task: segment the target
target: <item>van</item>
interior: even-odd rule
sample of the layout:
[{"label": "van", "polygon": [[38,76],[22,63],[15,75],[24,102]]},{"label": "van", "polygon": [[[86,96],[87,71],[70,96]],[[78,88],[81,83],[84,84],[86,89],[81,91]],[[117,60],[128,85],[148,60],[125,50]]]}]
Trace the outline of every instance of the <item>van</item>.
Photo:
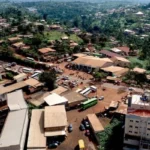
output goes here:
[{"label": "van", "polygon": [[28,57],[26,57],[26,60],[29,61],[35,61],[34,58]]}]

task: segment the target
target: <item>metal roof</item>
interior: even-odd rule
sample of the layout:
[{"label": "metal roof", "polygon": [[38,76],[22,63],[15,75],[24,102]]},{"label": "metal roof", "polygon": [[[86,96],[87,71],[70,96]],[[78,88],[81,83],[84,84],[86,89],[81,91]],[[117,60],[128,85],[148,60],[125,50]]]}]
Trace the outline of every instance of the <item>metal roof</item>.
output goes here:
[{"label": "metal roof", "polygon": [[27,148],[45,148],[46,146],[46,137],[44,135],[44,110],[42,109],[34,109],[33,111],[32,109],[32,114],[31,119],[29,132],[28,141]]},{"label": "metal roof", "polygon": [[26,130],[28,125],[28,118],[27,120],[28,114],[28,110],[26,109],[22,109],[24,110],[13,111],[8,114],[5,124],[3,128],[2,133],[0,139],[0,149],[4,147],[8,147],[13,146],[20,145],[21,148],[22,141],[24,143],[23,141],[25,141]]},{"label": "metal roof", "polygon": [[17,91],[7,94],[7,102],[8,106],[11,111],[14,110],[27,109],[28,108],[23,96],[22,90],[17,90]]},{"label": "metal roof", "polygon": [[44,126],[45,128],[62,127],[67,125],[67,117],[65,107],[64,105],[60,105],[56,106],[51,106],[45,107],[45,111],[44,118],[45,116],[44,121]]}]

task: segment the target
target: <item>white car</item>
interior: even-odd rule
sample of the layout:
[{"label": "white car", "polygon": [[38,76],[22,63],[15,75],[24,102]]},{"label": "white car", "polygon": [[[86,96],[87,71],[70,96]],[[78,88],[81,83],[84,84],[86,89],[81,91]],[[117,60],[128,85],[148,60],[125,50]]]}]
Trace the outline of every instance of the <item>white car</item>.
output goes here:
[{"label": "white car", "polygon": [[99,100],[103,100],[104,98],[104,96],[100,96],[99,99]]}]

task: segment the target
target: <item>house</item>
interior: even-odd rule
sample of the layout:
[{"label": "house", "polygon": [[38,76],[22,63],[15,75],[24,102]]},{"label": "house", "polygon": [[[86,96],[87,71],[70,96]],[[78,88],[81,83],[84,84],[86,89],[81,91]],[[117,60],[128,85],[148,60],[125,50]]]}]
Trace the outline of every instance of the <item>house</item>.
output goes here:
[{"label": "house", "polygon": [[74,42],[71,42],[70,44],[70,48],[74,48],[74,47],[78,46],[78,43]]},{"label": "house", "polygon": [[23,73],[21,73],[17,75],[12,78],[17,82],[23,81],[23,80],[27,78],[27,74]]},{"label": "house", "polygon": [[130,51],[130,48],[126,46],[121,46],[123,47],[115,47],[118,49],[122,51],[125,56],[128,56]]},{"label": "house", "polygon": [[132,71],[137,73],[142,74],[146,73],[146,70],[142,68],[135,67]]},{"label": "house", "polygon": [[29,50],[30,48],[30,46],[27,46],[25,45],[21,47],[21,50]]},{"label": "house", "polygon": [[68,40],[70,38],[68,36],[65,36],[61,37],[61,40]]},{"label": "house", "polygon": [[7,20],[3,18],[0,18],[0,23],[6,23]]},{"label": "house", "polygon": [[150,141],[150,101],[149,103],[150,97],[147,97],[144,93],[143,97],[142,95],[132,95],[132,97],[129,97],[128,102],[128,106],[127,113],[125,117],[125,121],[124,140],[124,145],[123,149],[126,150],[130,149],[143,150],[148,150],[150,145],[149,143]]},{"label": "house", "polygon": [[94,69],[99,69],[104,67],[111,66],[113,64],[112,60],[111,60],[108,58],[99,58],[92,56],[87,56],[83,57],[80,57],[76,59],[70,63],[73,68],[78,69],[85,71],[90,72]]},{"label": "house", "polygon": [[133,31],[128,29],[125,29],[124,32],[124,34],[129,35],[134,35],[137,34]]},{"label": "house", "polygon": [[28,84],[28,89],[30,93],[32,93],[36,91],[41,90],[42,86],[43,88],[43,83],[42,83],[37,80],[33,78],[30,78],[24,81],[26,84],[27,86]]},{"label": "house", "polygon": [[113,52],[121,55],[122,51],[117,48],[112,48],[111,51]]},{"label": "house", "polygon": [[48,27],[52,30],[59,30],[63,28],[59,25],[54,24],[52,25],[51,25]]},{"label": "house", "polygon": [[72,91],[68,91],[67,93],[62,94],[62,96],[66,98],[68,101],[67,106],[66,104],[67,108],[69,108],[78,107],[76,106],[87,99],[85,96],[84,96],[76,92]]},{"label": "house", "polygon": [[103,71],[108,73],[108,74],[112,76],[121,77],[125,75],[128,71],[130,69],[116,66],[108,66],[110,67],[101,68],[102,71],[103,69]]},{"label": "house", "polygon": [[68,124],[67,121],[67,117],[65,107],[64,105],[59,105],[57,106],[49,106],[45,107],[44,116],[44,126],[45,136],[48,137],[62,136],[66,136],[66,128]]},{"label": "house", "polygon": [[68,101],[66,98],[55,93],[53,93],[44,98],[44,101],[50,106],[59,105],[63,105],[61,104],[66,105]]},{"label": "house", "polygon": [[22,39],[18,37],[11,37],[13,38],[8,38],[8,40],[11,44],[12,43],[18,42]]},{"label": "house", "polygon": [[143,16],[144,14],[144,13],[140,11],[134,14],[138,16]]},{"label": "house", "polygon": [[50,92],[50,93],[54,93],[60,95],[61,95],[67,92],[68,90],[68,89],[62,86],[58,86],[57,88]]},{"label": "house", "polygon": [[28,112],[27,105],[24,100],[22,91],[20,90],[18,91],[17,91],[7,94],[8,105],[10,109],[10,112],[9,112],[3,128],[0,139],[0,150],[24,150],[25,140],[26,140],[26,136],[28,125]]},{"label": "house", "polygon": [[119,57],[123,57],[121,55],[107,50],[101,50],[100,53],[101,54],[106,57],[111,58],[116,56]]},{"label": "house", "polygon": [[124,67],[129,67],[130,63],[130,61],[125,58],[121,57],[116,57],[116,56],[111,59],[113,61],[114,65]]},{"label": "house", "polygon": [[16,49],[17,50],[18,50],[24,46],[26,45],[22,42],[18,42],[11,45]]},{"label": "house", "polygon": [[29,128],[29,132],[27,144],[27,149],[30,150],[34,150],[32,149],[39,150],[45,150],[46,148],[46,138],[44,134],[44,109],[33,109],[32,112],[31,116],[31,120]]},{"label": "house", "polygon": [[88,119],[91,128],[97,141],[99,141],[98,136],[97,138],[97,134],[103,132],[104,131],[104,127],[103,126],[95,114],[88,114],[87,117],[87,121]]}]

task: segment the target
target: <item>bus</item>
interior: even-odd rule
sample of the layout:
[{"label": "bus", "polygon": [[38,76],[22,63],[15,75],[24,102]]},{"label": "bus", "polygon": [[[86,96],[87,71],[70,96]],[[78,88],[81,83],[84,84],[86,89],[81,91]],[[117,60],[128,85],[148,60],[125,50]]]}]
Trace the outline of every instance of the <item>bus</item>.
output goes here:
[{"label": "bus", "polygon": [[79,150],[85,150],[85,147],[84,142],[81,138],[78,142],[79,146]]},{"label": "bus", "polygon": [[80,105],[81,107],[80,106],[81,110],[84,110],[88,108],[97,104],[98,102],[97,98],[90,98],[92,99],[88,99],[87,101],[81,103]]},{"label": "bus", "polygon": [[32,69],[28,68],[22,68],[22,71],[25,73],[32,73],[34,71]]},{"label": "bus", "polygon": [[80,94],[84,95],[86,93],[89,91],[91,91],[91,88],[89,87],[85,89],[80,92]]}]

